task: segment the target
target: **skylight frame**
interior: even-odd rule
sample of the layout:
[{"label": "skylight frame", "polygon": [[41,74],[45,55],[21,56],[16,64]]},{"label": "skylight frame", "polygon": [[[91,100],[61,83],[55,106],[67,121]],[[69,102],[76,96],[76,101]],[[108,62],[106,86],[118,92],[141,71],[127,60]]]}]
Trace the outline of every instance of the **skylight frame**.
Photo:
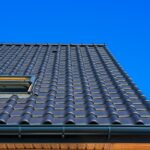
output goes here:
[{"label": "skylight frame", "polygon": [[[30,94],[32,92],[33,86],[35,82],[35,76],[31,75],[32,76],[17,76],[19,75],[14,76],[6,75],[2,75],[4,76],[0,76],[0,94]],[[16,86],[16,90],[15,92],[15,88]]]}]

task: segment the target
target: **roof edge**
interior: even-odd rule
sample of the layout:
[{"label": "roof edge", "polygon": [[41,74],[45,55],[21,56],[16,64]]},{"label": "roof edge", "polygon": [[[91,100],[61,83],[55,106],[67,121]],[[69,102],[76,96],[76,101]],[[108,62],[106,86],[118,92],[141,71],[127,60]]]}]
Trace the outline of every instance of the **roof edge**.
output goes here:
[{"label": "roof edge", "polygon": [[[15,142],[35,142],[34,140],[36,139],[36,142],[81,142],[133,142],[150,142],[150,126],[53,126],[44,125],[40,126],[0,126],[0,135],[2,135],[0,138],[0,142],[14,142],[15,139]],[[37,137],[42,137],[40,138]]]},{"label": "roof edge", "polygon": [[66,45],[82,45],[80,46],[85,45],[89,46],[87,45],[91,46],[93,45],[94,47],[94,45],[103,46],[101,47],[108,45],[104,43],[99,44],[97,43],[23,43],[19,42],[21,43],[17,43],[11,42],[13,43],[10,42],[6,43],[8,42],[4,43],[6,42],[0,42],[0,45],[63,45],[61,46]]}]

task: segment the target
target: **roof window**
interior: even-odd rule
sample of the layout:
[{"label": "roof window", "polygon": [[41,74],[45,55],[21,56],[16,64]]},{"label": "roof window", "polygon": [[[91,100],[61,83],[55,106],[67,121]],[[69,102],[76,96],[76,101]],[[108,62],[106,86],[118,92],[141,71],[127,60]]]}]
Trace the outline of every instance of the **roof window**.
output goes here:
[{"label": "roof window", "polygon": [[0,94],[10,94],[14,93],[12,94],[28,93],[30,94],[32,90],[34,81],[35,81],[35,77],[31,76],[0,76]]}]

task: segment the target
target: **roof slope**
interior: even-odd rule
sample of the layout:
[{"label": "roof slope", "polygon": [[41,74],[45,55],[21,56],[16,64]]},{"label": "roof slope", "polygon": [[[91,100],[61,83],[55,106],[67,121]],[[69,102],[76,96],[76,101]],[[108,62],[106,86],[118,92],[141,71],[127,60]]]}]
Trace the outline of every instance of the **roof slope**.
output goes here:
[{"label": "roof slope", "polygon": [[86,125],[90,124],[107,125],[119,124],[122,125],[137,125],[139,124],[150,125],[150,102],[144,97],[136,86],[118,64],[107,49],[105,45],[78,45],[32,44],[0,44],[0,75],[8,75],[12,76],[17,75],[35,75],[36,81],[31,96],[28,98],[20,98],[16,95],[14,95],[9,98],[0,98],[0,124],[13,125],[25,124],[34,125],[50,124],[55,125],[73,124],[78,125]]}]

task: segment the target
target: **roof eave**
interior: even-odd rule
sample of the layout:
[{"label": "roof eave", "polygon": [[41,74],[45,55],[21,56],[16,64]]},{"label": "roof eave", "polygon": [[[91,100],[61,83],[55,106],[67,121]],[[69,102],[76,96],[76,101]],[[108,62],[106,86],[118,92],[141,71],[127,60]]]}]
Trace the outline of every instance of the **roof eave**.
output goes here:
[{"label": "roof eave", "polygon": [[117,125],[111,126],[85,125],[78,126],[68,125],[64,126],[58,125],[33,125],[9,126],[3,125],[5,126],[0,126],[0,142],[50,142],[48,143],[55,142],[74,142],[74,143],[78,142],[82,143],[83,142],[150,142],[150,126],[119,126]]}]

